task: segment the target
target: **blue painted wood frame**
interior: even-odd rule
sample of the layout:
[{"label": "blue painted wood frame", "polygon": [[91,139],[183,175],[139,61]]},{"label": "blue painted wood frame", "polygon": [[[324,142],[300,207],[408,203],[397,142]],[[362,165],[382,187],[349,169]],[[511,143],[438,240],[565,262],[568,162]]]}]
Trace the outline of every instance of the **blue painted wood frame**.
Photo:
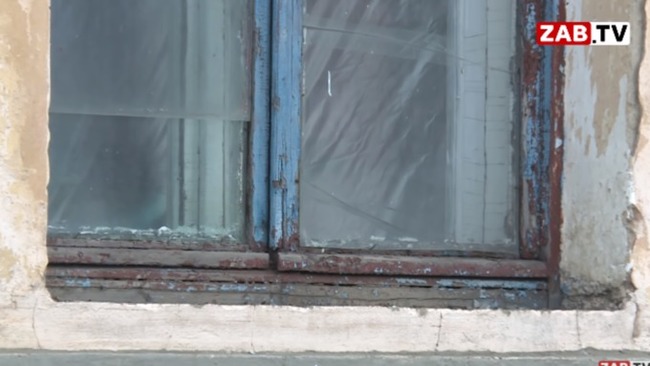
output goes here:
[{"label": "blue painted wood frame", "polygon": [[[546,47],[544,56],[545,64],[544,68],[545,88],[543,103],[547,113],[545,117],[549,136],[545,142],[548,147],[548,178],[545,182],[548,193],[545,199],[548,205],[546,209],[547,217],[547,240],[540,256],[546,261],[549,274],[548,282],[549,302],[549,308],[560,308],[562,300],[559,269],[560,263],[561,239],[562,211],[561,204],[564,143],[564,75],[565,47]],[[547,18],[556,21],[566,21],[566,0],[546,0],[546,10]]]},{"label": "blue painted wood frame", "polygon": [[300,126],[301,122],[301,88],[302,72],[301,68],[302,42],[302,0],[273,0],[272,23],[273,44],[272,49],[271,121],[272,125],[271,136],[270,173],[270,223],[269,242],[272,249],[292,247],[298,243],[299,161],[301,142]]},{"label": "blue painted wood frame", "polygon": [[[538,47],[535,40],[536,21],[562,19],[565,0],[523,0],[518,3],[520,39],[518,54],[518,86],[516,91],[521,97],[520,114],[522,128],[521,151],[521,227],[520,254],[523,259],[548,259],[558,255],[549,252],[552,246],[558,244],[557,232],[560,223],[559,199],[562,146],[555,143],[562,140],[562,72],[563,48]],[[301,104],[302,0],[273,0],[272,92],[272,107],[270,208],[270,245],[272,249],[297,250],[299,246],[299,161],[301,142]]]},{"label": "blue painted wood frame", "polygon": [[520,86],[522,126],[521,171],[521,220],[520,253],[522,258],[531,259],[538,258],[554,261],[559,253],[559,239],[559,227],[561,223],[560,196],[563,129],[563,61],[564,49],[560,47],[543,47],[536,44],[536,23],[540,21],[552,21],[561,20],[564,16],[564,0],[526,0],[521,3],[522,41],[520,49]]},{"label": "blue painted wood frame", "polygon": [[250,241],[261,249],[266,249],[268,244],[269,191],[268,189],[269,175],[270,112],[271,24],[271,0],[255,0],[254,6],[253,55],[253,116],[250,131],[250,140],[248,186],[249,195],[248,199],[247,212]]}]

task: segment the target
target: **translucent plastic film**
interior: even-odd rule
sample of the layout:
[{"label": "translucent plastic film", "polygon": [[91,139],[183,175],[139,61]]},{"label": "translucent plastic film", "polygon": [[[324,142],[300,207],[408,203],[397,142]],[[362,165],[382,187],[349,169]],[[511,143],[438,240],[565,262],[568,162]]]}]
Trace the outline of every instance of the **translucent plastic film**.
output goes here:
[{"label": "translucent plastic film", "polygon": [[52,112],[151,117],[215,118],[240,121],[249,120],[250,78],[246,71],[251,25],[251,1],[240,0],[52,0],[52,108]]},{"label": "translucent plastic film", "polygon": [[514,52],[514,0],[305,0],[303,64],[304,87],[300,189],[300,225],[303,244],[309,246],[420,249],[465,248],[469,245],[516,250],[516,166],[510,62]]},{"label": "translucent plastic film", "polygon": [[135,233],[144,230],[240,237],[243,225],[243,188],[244,144],[250,112],[250,77],[246,61],[250,46],[251,2],[239,0],[52,0],[52,101],[50,113],[50,139],[49,230],[92,233],[96,232]]}]

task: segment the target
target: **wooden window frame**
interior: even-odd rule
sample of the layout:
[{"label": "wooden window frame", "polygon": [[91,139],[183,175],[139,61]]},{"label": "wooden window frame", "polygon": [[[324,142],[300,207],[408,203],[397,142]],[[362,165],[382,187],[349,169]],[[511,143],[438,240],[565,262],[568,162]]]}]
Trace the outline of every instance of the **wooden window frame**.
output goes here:
[{"label": "wooden window frame", "polygon": [[[130,240],[72,235],[49,235],[47,240],[49,260],[47,283],[55,298],[63,300],[250,303],[317,305],[395,304],[408,306],[511,307],[558,308],[560,302],[559,279],[559,254],[561,217],[560,196],[562,167],[563,115],[563,73],[564,51],[562,47],[541,47],[535,44],[536,21],[565,20],[564,0],[524,0],[517,2],[517,48],[515,73],[518,80],[515,92],[519,107],[515,116],[521,123],[520,240],[519,257],[471,250],[459,252],[443,251],[376,251],[365,253],[355,250],[308,248],[300,246],[298,217],[301,96],[302,0],[254,0],[253,43],[249,58],[253,79],[253,116],[249,133],[249,159],[247,167],[245,241],[236,244],[194,240],[175,240],[135,237]],[[130,292],[137,295],[115,296],[114,291]],[[416,301],[401,301],[415,292]],[[387,290],[380,297],[372,295]],[[343,286],[345,297],[338,292]]]}]

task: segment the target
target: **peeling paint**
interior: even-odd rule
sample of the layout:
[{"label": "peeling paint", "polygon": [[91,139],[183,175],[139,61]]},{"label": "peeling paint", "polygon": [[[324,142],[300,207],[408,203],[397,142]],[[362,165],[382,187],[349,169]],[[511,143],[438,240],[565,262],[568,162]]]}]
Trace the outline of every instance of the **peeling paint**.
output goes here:
[{"label": "peeling paint", "polygon": [[[650,205],[650,151],[646,142],[650,135],[647,109],[639,138],[634,91],[638,84],[645,85],[642,95],[644,107],[650,103],[650,87],[647,66],[640,84],[634,71],[641,51],[635,48],[600,48],[605,52],[630,52],[629,58],[598,57],[590,48],[572,48],[567,57],[566,132],[562,146],[565,150],[563,252],[562,268],[568,293],[580,290],[585,296],[625,285],[630,262],[634,296],[617,311],[479,311],[392,309],[373,307],[357,307],[217,306],[87,303],[55,303],[46,294],[42,276],[47,260],[45,254],[45,187],[47,179],[46,141],[47,72],[47,2],[33,1],[27,15],[17,0],[0,1],[0,195],[0,261],[11,260],[9,283],[4,262],[0,263],[0,348],[42,348],[54,350],[157,350],[245,352],[429,352],[438,351],[535,352],[575,350],[590,348],[613,350],[628,349],[650,350],[650,247],[647,236]],[[641,1],[575,0],[568,3],[570,20],[616,20],[612,5],[629,10],[623,15],[633,23],[633,41],[641,39]],[[629,70],[625,80],[609,73],[609,62],[628,62]],[[635,196],[628,190],[633,152]],[[598,99],[607,104],[599,113],[595,108]],[[279,230],[286,223],[273,222]],[[492,307],[477,300],[477,306]],[[31,40],[26,29],[31,26]]]},{"label": "peeling paint", "polygon": [[[602,297],[612,296],[609,302],[622,307],[626,294],[618,289],[626,287],[629,282],[625,264],[629,263],[630,241],[629,234],[621,217],[635,197],[630,189],[631,175],[631,156],[639,118],[639,108],[636,99],[637,72],[642,54],[638,47],[567,47],[566,63],[565,110],[565,149],[562,208],[563,213],[561,270],[564,293],[568,296],[566,306],[594,306],[602,301]],[[632,0],[616,2],[582,0],[567,2],[567,15],[570,20],[619,20],[632,22],[633,39],[641,39],[641,1]],[[576,296],[576,301],[571,300],[571,296]]]},{"label": "peeling paint", "polygon": [[12,250],[7,249],[3,249],[1,246],[3,243],[2,236],[0,235],[0,283],[7,282],[10,278],[12,274],[14,265],[18,262]]}]

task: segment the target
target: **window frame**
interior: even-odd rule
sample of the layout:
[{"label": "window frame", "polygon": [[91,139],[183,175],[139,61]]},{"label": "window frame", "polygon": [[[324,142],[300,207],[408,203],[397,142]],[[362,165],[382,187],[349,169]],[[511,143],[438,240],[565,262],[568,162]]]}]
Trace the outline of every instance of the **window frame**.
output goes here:
[{"label": "window frame", "polygon": [[178,291],[188,291],[187,279],[222,282],[313,285],[320,284],[354,286],[362,291],[367,286],[402,286],[405,278],[416,278],[422,286],[435,286],[448,278],[470,281],[475,288],[483,288],[489,283],[495,288],[541,291],[548,297],[543,307],[559,307],[559,255],[561,215],[560,199],[561,189],[563,127],[563,75],[564,49],[560,47],[541,47],[535,44],[535,25],[537,21],[565,20],[563,0],[524,0],[517,2],[517,48],[515,71],[518,80],[514,94],[519,106],[514,118],[521,120],[520,236],[519,257],[506,256],[474,250],[460,252],[438,251],[374,251],[370,254],[358,250],[307,248],[300,246],[298,209],[301,107],[302,0],[254,0],[253,41],[247,58],[252,69],[252,120],[249,128],[244,241],[236,244],[200,241],[121,240],[48,235],[48,286],[78,288],[97,287],[87,281],[125,281],[114,287],[127,289],[132,280],[150,281],[150,289],[173,288]]},{"label": "window frame", "polygon": [[[433,276],[546,278],[550,275],[547,257],[552,257],[550,248],[557,244],[559,224],[559,180],[561,173],[561,146],[551,146],[551,142],[562,141],[561,116],[562,74],[560,70],[563,48],[541,47],[535,44],[535,22],[539,20],[560,19],[559,3],[555,1],[528,0],[517,3],[517,29],[525,30],[517,34],[516,74],[518,80],[515,95],[521,105],[514,117],[522,123],[521,170],[521,221],[519,246],[520,258],[477,259],[492,255],[478,251],[449,252],[445,251],[417,251],[416,257],[409,251],[373,251],[371,256],[358,250],[311,248],[301,247],[299,236],[299,172],[301,108],[301,87],[302,11],[301,0],[274,0],[274,33],[280,41],[273,44],[272,98],[273,104],[271,147],[271,227],[270,246],[277,254],[278,270],[341,274],[358,274],[429,275]],[[443,265],[436,257],[444,257]]]},{"label": "window frame", "polygon": [[197,238],[143,237],[135,234],[131,237],[123,237],[115,238],[109,235],[82,235],[74,233],[47,233],[48,256],[50,267],[54,265],[103,266],[148,266],[174,268],[233,269],[264,270],[270,268],[270,261],[267,253],[268,227],[268,153],[269,121],[270,57],[269,53],[271,36],[270,31],[270,2],[266,0],[254,0],[252,4],[253,22],[252,40],[247,52],[244,56],[251,70],[251,92],[252,110],[248,136],[248,158],[243,169],[247,172],[245,186],[245,221],[242,241],[214,240]]}]

